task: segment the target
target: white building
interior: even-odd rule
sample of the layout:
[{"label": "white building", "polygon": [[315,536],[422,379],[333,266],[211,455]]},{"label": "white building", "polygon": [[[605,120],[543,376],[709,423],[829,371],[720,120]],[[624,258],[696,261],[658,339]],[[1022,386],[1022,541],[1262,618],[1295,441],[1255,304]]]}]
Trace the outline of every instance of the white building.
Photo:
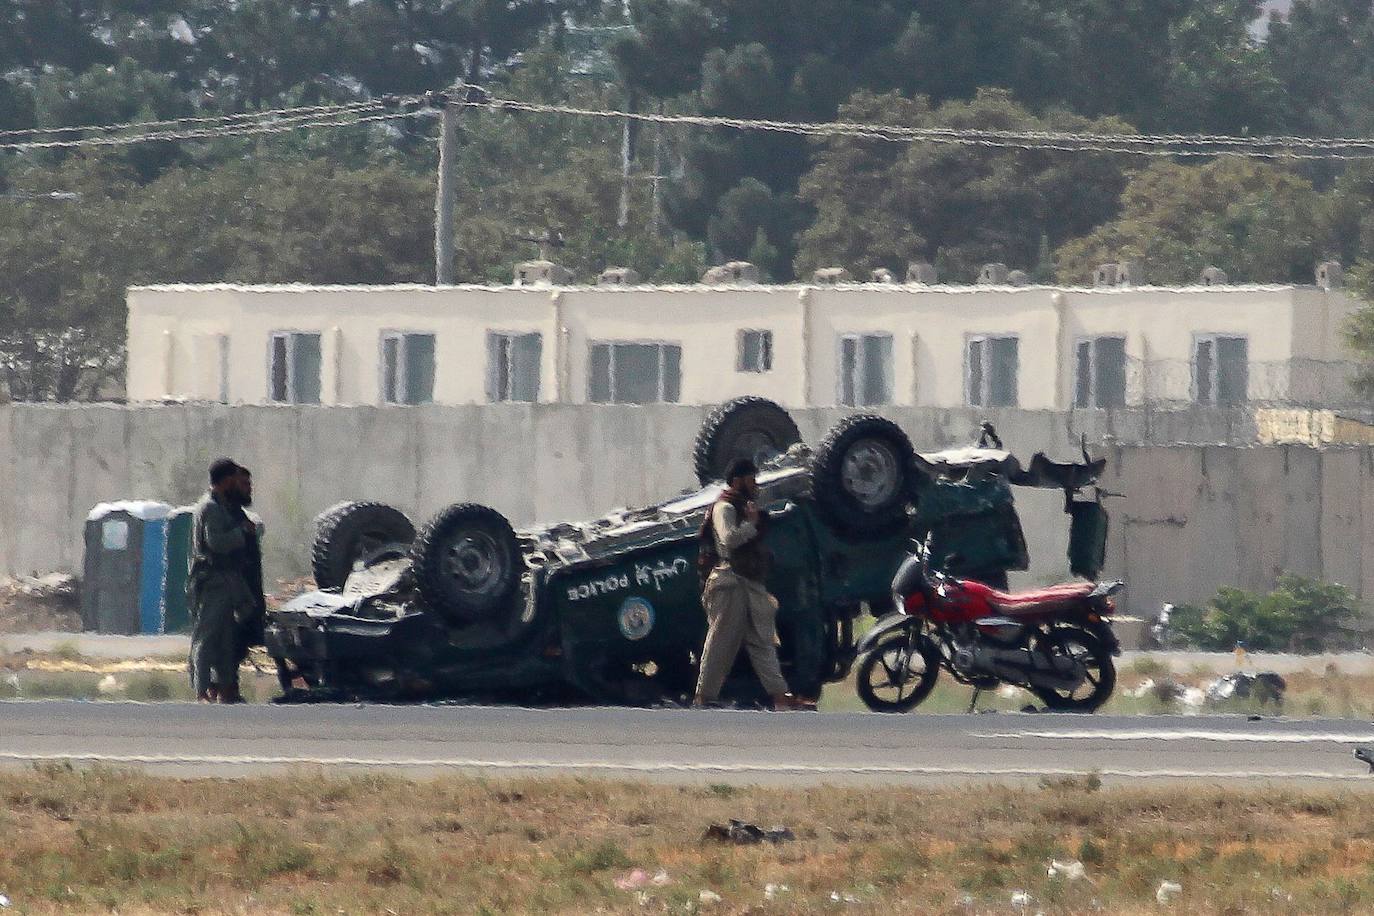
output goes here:
[{"label": "white building", "polygon": [[746,393],[765,396],[790,406],[853,405],[1002,406],[1038,409],[1155,405],[1268,403],[1337,406],[1349,403],[1350,359],[1342,329],[1355,304],[1328,270],[1321,286],[1231,286],[1215,271],[1194,287],[935,286],[837,282],[810,285],[578,286],[153,286],[132,288],[128,296],[128,397],[135,401],[183,399],[246,403],[399,404],[510,401],[708,404]]}]

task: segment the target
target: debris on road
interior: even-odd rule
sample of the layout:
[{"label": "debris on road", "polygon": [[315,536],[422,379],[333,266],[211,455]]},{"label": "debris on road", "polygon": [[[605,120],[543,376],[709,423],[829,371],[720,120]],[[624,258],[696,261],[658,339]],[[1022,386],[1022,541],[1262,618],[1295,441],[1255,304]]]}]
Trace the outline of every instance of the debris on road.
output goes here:
[{"label": "debris on road", "polygon": [[729,826],[711,824],[703,836],[703,842],[711,841],[733,843],[739,845],[750,845],[766,841],[776,844],[796,839],[794,833],[786,826],[776,826],[764,829],[752,824],[737,820],[731,819]]},{"label": "debris on road", "polygon": [[1286,682],[1282,676],[1273,672],[1265,672],[1255,675],[1238,672],[1222,676],[1207,687],[1206,696],[1209,703],[1219,703],[1234,699],[1254,699],[1262,704],[1270,704],[1281,705],[1286,691]]},{"label": "debris on road", "polygon": [[1159,905],[1169,905],[1175,898],[1181,894],[1183,889],[1181,885],[1175,882],[1167,881],[1162,881],[1156,893],[1156,900]]}]

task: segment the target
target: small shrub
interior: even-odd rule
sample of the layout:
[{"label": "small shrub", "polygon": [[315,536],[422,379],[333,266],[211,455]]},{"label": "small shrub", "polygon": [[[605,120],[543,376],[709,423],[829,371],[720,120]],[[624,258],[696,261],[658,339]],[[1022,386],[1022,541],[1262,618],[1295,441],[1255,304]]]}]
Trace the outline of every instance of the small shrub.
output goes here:
[{"label": "small shrub", "polygon": [[617,842],[607,839],[577,854],[569,861],[569,869],[576,873],[587,874],[610,869],[629,867],[632,863],[623,848]]},{"label": "small shrub", "polygon": [[1255,651],[1317,652],[1350,647],[1354,642],[1354,626],[1359,616],[1359,604],[1353,593],[1342,585],[1325,583],[1299,575],[1283,574],[1273,591],[1265,596],[1226,586],[1204,607],[1185,605],[1174,607],[1169,615],[1163,638],[1168,646],[1228,652],[1240,643]]}]

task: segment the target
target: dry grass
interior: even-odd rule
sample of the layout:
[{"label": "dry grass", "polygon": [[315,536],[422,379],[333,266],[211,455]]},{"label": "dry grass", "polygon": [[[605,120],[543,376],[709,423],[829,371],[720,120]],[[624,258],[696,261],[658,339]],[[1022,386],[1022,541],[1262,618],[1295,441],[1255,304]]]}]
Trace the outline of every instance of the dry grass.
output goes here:
[{"label": "dry grass", "polygon": [[[1367,912],[1374,904],[1374,795],[1267,791],[1235,793],[1211,789],[1098,790],[1087,780],[1060,782],[1037,789],[959,788],[939,790],[739,789],[722,786],[666,786],[575,780],[496,781],[459,777],[414,782],[375,774],[346,778],[311,772],[251,780],[162,780],[129,771],[48,767],[0,776],[0,888],[20,912],[221,913],[832,913],[1016,913],[1011,894],[1023,890],[1035,900],[1028,912],[1156,912],[1155,891],[1162,880],[1178,881],[1185,891],[1172,910],[1186,913]],[[732,817],[792,827],[798,840],[779,846],[702,845],[704,827]],[[666,872],[670,883],[634,892],[614,885],[635,868]],[[1089,877],[1072,883],[1047,877],[1046,866],[1054,858],[1083,860]],[[720,895],[721,903],[701,904],[704,889]],[[790,888],[766,900],[769,883]]]}]

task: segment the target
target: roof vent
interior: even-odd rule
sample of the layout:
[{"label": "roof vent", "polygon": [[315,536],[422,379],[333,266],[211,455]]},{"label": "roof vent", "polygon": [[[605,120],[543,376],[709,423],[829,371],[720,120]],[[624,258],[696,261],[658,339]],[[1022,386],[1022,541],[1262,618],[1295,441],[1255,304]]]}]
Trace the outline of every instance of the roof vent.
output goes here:
[{"label": "roof vent", "polygon": [[852,281],[852,276],[847,269],[840,267],[818,268],[813,275],[813,283],[820,285],[836,285]]},{"label": "roof vent", "polygon": [[895,276],[891,270],[885,267],[880,267],[871,271],[870,276],[870,282],[881,284],[892,284],[896,282]]},{"label": "roof vent", "polygon": [[751,263],[743,261],[733,261],[725,264],[709,268],[702,277],[701,283],[711,285],[753,284],[759,284],[761,275],[758,268]]},{"label": "roof vent", "polygon": [[641,275],[632,268],[622,267],[608,267],[599,274],[597,286],[631,286],[638,285],[641,281]]},{"label": "roof vent", "polygon": [[1005,264],[999,262],[985,264],[980,271],[977,281],[979,285],[1006,285],[1008,281],[1009,270]]},{"label": "roof vent", "polygon": [[1098,266],[1094,273],[1093,286],[1099,288],[1117,286],[1118,284],[1119,265],[1115,263],[1106,263]]},{"label": "roof vent", "polygon": [[1324,289],[1341,288],[1344,284],[1344,273],[1342,265],[1337,261],[1326,261],[1319,264],[1316,269],[1315,276],[1317,286]]},{"label": "roof vent", "polygon": [[516,265],[514,277],[514,286],[537,286],[564,285],[572,282],[573,276],[571,271],[553,262],[545,260],[533,260],[520,263]]},{"label": "roof vent", "polygon": [[1007,274],[1006,282],[1012,286],[1025,286],[1029,284],[1030,280],[1029,276],[1026,271],[1018,269],[1012,270]]},{"label": "roof vent", "polygon": [[1223,286],[1228,285],[1229,281],[1228,273],[1214,266],[1208,266],[1201,271],[1199,281],[1202,286]]},{"label": "roof vent", "polygon": [[911,284],[932,285],[938,283],[938,274],[935,266],[927,262],[912,262],[908,264],[906,275],[906,281]]}]

